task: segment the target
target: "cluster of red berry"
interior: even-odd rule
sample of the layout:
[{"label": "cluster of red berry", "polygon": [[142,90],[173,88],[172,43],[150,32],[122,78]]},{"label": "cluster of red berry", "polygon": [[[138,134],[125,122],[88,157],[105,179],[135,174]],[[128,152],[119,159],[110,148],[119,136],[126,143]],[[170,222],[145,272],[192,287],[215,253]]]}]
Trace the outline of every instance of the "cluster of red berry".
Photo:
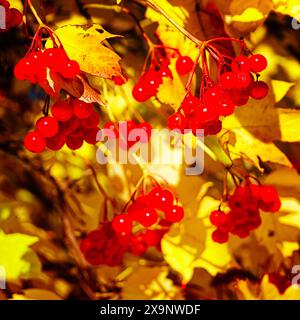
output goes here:
[{"label": "cluster of red berry", "polygon": [[[81,249],[87,261],[93,265],[102,264],[115,265],[120,264],[124,253],[127,252],[139,256],[145,253],[149,247],[155,247],[160,250],[161,239],[173,223],[180,222],[184,216],[184,211],[182,207],[174,204],[174,195],[168,190],[159,186],[154,188],[147,194],[140,195],[128,208],[126,212],[116,215],[111,222],[103,224],[99,230],[93,231],[81,242]],[[118,248],[111,248],[110,243]],[[109,233],[109,239],[104,237]],[[94,238],[95,234],[99,238]],[[155,229],[148,229],[155,227]]]},{"label": "cluster of red berry", "polygon": [[145,122],[138,124],[132,120],[128,120],[123,122],[117,123],[110,121],[104,125],[104,129],[110,130],[112,131],[106,133],[108,137],[112,139],[116,138],[119,139],[119,144],[122,149],[127,150],[131,148],[134,144],[138,142],[145,143],[149,142],[151,135],[152,126],[149,123]]},{"label": "cluster of red berry", "polygon": [[[147,71],[143,73],[134,87],[132,92],[133,96],[137,101],[142,102],[146,101],[152,97],[156,96],[159,86],[162,84],[164,76],[173,79],[172,73],[169,67],[170,63],[170,56],[174,56],[174,55],[178,56],[176,63],[176,69],[179,75],[184,75],[192,71],[194,64],[191,58],[187,56],[181,56],[176,49],[162,47],[158,46],[153,52],[150,67]],[[168,50],[172,50],[171,55],[168,54]],[[157,57],[156,57],[155,53],[157,53]]]},{"label": "cluster of red berry", "polygon": [[218,228],[213,232],[212,237],[213,241],[220,243],[224,243],[228,241],[228,237],[229,233],[236,235],[242,238],[249,236],[250,232],[254,230],[260,226],[261,222],[260,212],[259,209],[268,212],[276,212],[280,209],[281,203],[276,189],[272,186],[267,186],[252,184],[248,180],[244,186],[238,186],[235,190],[233,194],[229,196],[228,205],[230,209],[228,213],[218,210],[211,212],[210,217],[210,222]]},{"label": "cluster of red berry", "polygon": [[50,73],[57,73],[67,79],[71,79],[76,77],[79,74],[80,70],[79,64],[74,60],[70,60],[67,55],[63,48],[50,48],[43,51],[39,50],[33,51],[29,53],[16,64],[14,71],[15,77],[19,80],[27,80],[33,83],[41,83],[45,81],[47,74],[47,69],[50,69]]},{"label": "cluster of red berry", "polygon": [[[265,69],[267,65],[267,60],[263,55],[259,54],[249,56],[241,55],[232,60],[230,67],[226,65],[225,72],[221,71],[216,85],[209,76],[206,64],[203,67],[202,83],[199,98],[189,93],[188,93],[182,102],[181,107],[172,115],[168,119],[168,128],[171,130],[176,129],[182,131],[189,128],[196,136],[196,129],[203,129],[205,135],[213,135],[218,133],[222,128],[222,124],[219,118],[223,116],[228,116],[233,114],[235,107],[245,105],[250,97],[257,99],[263,99],[268,93],[268,85],[262,81],[255,81],[253,74],[257,74]],[[228,71],[229,67],[232,70]]]},{"label": "cluster of red berry", "polygon": [[5,10],[5,27],[4,29],[0,28],[0,32],[4,32],[8,30],[12,27],[16,27],[18,25],[22,22],[22,15],[18,10],[14,8],[10,8],[10,4],[8,1],[4,0],[0,0],[0,6],[4,8]]},{"label": "cluster of red berry", "polygon": [[84,141],[91,144],[95,144],[98,130],[99,121],[100,117],[93,107],[93,104],[86,103],[77,99],[74,99],[70,101],[59,101],[54,104],[51,109],[52,116],[44,116],[38,119],[35,126],[35,130],[28,133],[24,139],[24,145],[27,150],[36,153],[40,153],[45,150],[46,147],[54,151],[60,150],[65,144],[72,150],[80,149]]}]

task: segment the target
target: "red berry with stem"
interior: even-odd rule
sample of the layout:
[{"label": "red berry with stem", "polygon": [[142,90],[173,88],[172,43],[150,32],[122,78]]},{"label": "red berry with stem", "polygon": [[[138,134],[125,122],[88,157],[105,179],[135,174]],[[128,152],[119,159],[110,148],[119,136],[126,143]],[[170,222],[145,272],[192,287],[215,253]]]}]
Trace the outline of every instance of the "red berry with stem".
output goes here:
[{"label": "red berry with stem", "polygon": [[191,72],[194,66],[194,63],[192,59],[188,56],[181,56],[177,59],[176,64],[176,69],[179,75],[183,75],[187,74]]},{"label": "red berry with stem", "polygon": [[54,118],[55,118],[59,121],[65,121],[70,120],[73,114],[73,107],[68,102],[64,102],[60,101],[58,102],[56,102],[51,108],[51,112]]},{"label": "red berry with stem", "polygon": [[46,146],[46,142],[45,138],[38,132],[36,131],[32,131],[28,133],[27,134],[24,139],[24,145],[26,149],[34,153],[40,153],[45,150]]},{"label": "red berry with stem", "polygon": [[212,233],[212,239],[213,241],[221,244],[227,242],[228,240],[228,233],[222,231],[218,229],[216,230]]},{"label": "red berry with stem", "polygon": [[235,106],[241,106],[246,105],[249,99],[249,91],[247,90],[242,90],[234,89],[230,91],[231,93],[231,98]]},{"label": "red berry with stem", "polygon": [[36,123],[36,130],[44,137],[49,138],[47,137],[52,137],[56,135],[59,129],[58,123],[56,119],[50,116],[45,116],[40,118],[39,118]]},{"label": "red berry with stem", "polygon": [[222,129],[222,122],[218,119],[216,120],[210,121],[206,123],[205,122],[204,130],[204,134],[207,135],[215,135],[221,131]]},{"label": "red berry with stem", "polygon": [[243,55],[239,55],[241,56],[237,56],[233,61],[231,67],[233,72],[239,72],[241,71],[248,72],[250,68],[249,58]]},{"label": "red berry with stem", "polygon": [[88,103],[77,99],[72,101],[74,115],[79,119],[84,119],[89,117],[93,112],[94,111],[93,104],[89,103]]},{"label": "red berry with stem", "polygon": [[62,76],[68,79],[70,79],[74,78],[78,75],[80,71],[80,67],[77,61],[73,60],[69,60],[63,65],[61,71],[60,69],[60,74],[61,72]]},{"label": "red berry with stem", "polygon": [[123,213],[118,215],[117,215],[113,218],[112,223],[112,227],[116,233],[123,235],[126,235],[131,234],[132,230],[133,224],[132,220],[129,215]]},{"label": "red berry with stem", "polygon": [[187,121],[185,116],[182,114],[178,112],[176,112],[168,118],[167,123],[167,127],[171,130],[178,129],[181,131],[183,131],[185,129]]},{"label": "red berry with stem", "polygon": [[250,71],[252,71],[254,73],[258,73],[264,70],[267,66],[267,60],[263,55],[259,54],[253,54],[249,59]]},{"label": "red berry with stem", "polygon": [[258,81],[254,83],[250,90],[250,96],[255,99],[258,100],[265,98],[267,96],[269,89],[268,85],[263,81]]},{"label": "red berry with stem", "polygon": [[179,222],[183,219],[184,215],[184,211],[182,207],[177,205],[175,205],[171,207],[169,211],[166,211],[165,216],[165,217],[168,221],[175,222]]}]

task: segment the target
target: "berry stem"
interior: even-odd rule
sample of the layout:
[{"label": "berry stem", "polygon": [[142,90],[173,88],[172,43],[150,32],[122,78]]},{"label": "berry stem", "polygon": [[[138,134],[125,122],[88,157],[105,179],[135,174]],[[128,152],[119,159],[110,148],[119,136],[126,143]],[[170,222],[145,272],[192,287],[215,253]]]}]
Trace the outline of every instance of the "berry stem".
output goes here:
[{"label": "berry stem", "polygon": [[201,41],[184,28],[182,27],[169,16],[158,4],[151,0],[145,0],[145,3],[154,10],[158,12],[163,16],[176,28],[189,39],[197,45],[200,46],[205,42]]},{"label": "berry stem", "polygon": [[31,10],[38,23],[41,27],[44,27],[45,25],[39,16],[36,10],[32,4],[31,0],[27,0],[26,2]]}]

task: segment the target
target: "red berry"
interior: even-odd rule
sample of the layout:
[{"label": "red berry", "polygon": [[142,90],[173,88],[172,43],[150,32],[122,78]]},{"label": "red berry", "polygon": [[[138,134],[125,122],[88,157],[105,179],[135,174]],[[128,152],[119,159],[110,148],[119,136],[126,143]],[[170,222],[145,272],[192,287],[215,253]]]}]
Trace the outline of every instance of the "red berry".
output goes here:
[{"label": "red berry", "polygon": [[112,227],[116,233],[123,235],[126,235],[131,234],[133,225],[132,220],[129,215],[125,214],[119,214],[114,217],[112,221]]},{"label": "red berry", "polygon": [[261,186],[261,197],[260,208],[265,211],[272,212],[276,212],[280,209],[281,205],[281,202],[277,192],[276,188],[272,186]]},{"label": "red berry", "polygon": [[83,138],[81,137],[71,136],[67,136],[66,139],[66,145],[67,145],[69,149],[73,150],[77,150],[78,149],[82,146],[83,142]]},{"label": "red berry", "polygon": [[254,73],[257,73],[263,71],[267,66],[267,60],[263,55],[259,54],[254,54],[249,58],[250,70],[251,71]]},{"label": "red berry", "polygon": [[155,246],[159,244],[165,232],[166,231],[160,230],[147,230],[142,234],[142,238],[145,243],[149,246]]},{"label": "red berry", "polygon": [[241,106],[246,105],[249,99],[249,94],[248,90],[242,90],[235,89],[231,90],[231,98],[235,106]]},{"label": "red berry", "polygon": [[121,86],[127,82],[128,78],[127,76],[113,76],[112,80],[114,81],[115,85]]},{"label": "red berry", "polygon": [[234,113],[235,106],[230,97],[229,94],[224,94],[222,98],[217,106],[217,111],[219,116],[228,116]]},{"label": "red berry", "polygon": [[151,135],[152,131],[152,127],[149,123],[145,122],[143,122],[138,125],[137,125],[135,129],[141,129],[145,131],[146,135],[143,134],[143,132],[141,132],[141,138],[140,136],[139,140],[141,143],[145,143],[149,142]]},{"label": "red berry", "polygon": [[228,240],[228,233],[222,231],[218,229],[216,230],[212,233],[212,237],[213,241],[221,244],[227,242]]},{"label": "red berry", "polygon": [[179,75],[184,75],[192,71],[194,64],[193,60],[188,56],[181,56],[177,59],[176,64],[176,69]]},{"label": "red berry", "polygon": [[35,83],[37,80],[36,76],[37,72],[37,67],[36,62],[32,59],[24,58],[20,60],[15,67],[14,72],[15,77],[19,80],[28,80],[33,83]]},{"label": "red berry", "polygon": [[73,117],[72,118],[66,121],[60,123],[60,132],[65,135],[69,135],[73,134],[74,131],[79,128],[79,122],[77,118]]},{"label": "red berry", "polygon": [[46,139],[46,143],[47,147],[51,150],[56,151],[61,149],[65,143],[66,139],[65,140],[65,136],[58,132],[55,136]]},{"label": "red berry", "polygon": [[171,209],[174,200],[173,195],[170,191],[162,189],[163,188],[158,187],[154,189],[149,193],[149,198],[153,201],[151,205],[158,209],[164,211],[168,211]]},{"label": "red berry", "polygon": [[181,131],[183,131],[185,129],[187,121],[185,116],[182,114],[178,112],[175,113],[169,117],[167,121],[167,125],[170,130],[178,129]]},{"label": "red berry", "polygon": [[148,246],[147,245],[143,240],[142,236],[140,235],[135,235],[131,240],[130,246],[129,249],[130,253],[134,254],[132,255],[140,256],[144,254],[147,250]]},{"label": "red berry", "polygon": [[39,118],[36,123],[36,129],[43,137],[47,137],[46,138],[55,136],[57,133],[59,128],[58,123],[56,119],[50,116],[45,116],[40,118]]},{"label": "red berry", "polygon": [[51,111],[52,115],[59,121],[65,121],[70,120],[73,114],[73,109],[71,105],[67,102],[64,102],[60,101],[58,102],[57,102],[52,106]]},{"label": "red berry", "polygon": [[254,83],[250,90],[250,96],[255,99],[258,100],[265,98],[267,96],[269,89],[268,85],[263,81],[258,81]]},{"label": "red berry", "polygon": [[78,75],[80,71],[80,67],[77,61],[73,60],[69,60],[63,65],[61,71],[60,69],[60,74],[61,72],[62,76],[68,79],[70,79],[74,78]]},{"label": "red berry", "polygon": [[241,56],[237,56],[233,61],[231,67],[233,72],[239,72],[241,71],[248,72],[250,68],[249,58],[243,55],[239,55]]},{"label": "red berry", "polygon": [[250,87],[253,83],[253,76],[248,72],[242,72],[244,71],[235,73],[236,79],[237,79],[236,84],[236,88],[241,89],[246,89]]},{"label": "red berry", "polygon": [[132,93],[134,98],[134,99],[138,101],[139,102],[144,102],[153,96],[156,95],[157,90],[156,90],[152,88],[151,91],[147,88],[145,82],[141,80],[134,86]]},{"label": "red berry", "polygon": [[82,119],[80,121],[81,126],[85,128],[93,128],[98,127],[100,121],[100,117],[98,113],[94,111],[93,111],[91,115],[88,118]]},{"label": "red berry", "polygon": [[221,85],[223,89],[231,89],[235,88],[237,79],[235,73],[231,72],[226,72],[222,74],[221,73],[220,80],[220,85]]},{"label": "red berry", "polygon": [[157,222],[158,218],[158,213],[152,208],[145,208],[135,213],[134,218],[134,220],[138,222],[144,226],[145,227],[149,227],[153,225]]},{"label": "red berry", "polygon": [[210,121],[205,123],[204,126],[204,134],[207,135],[215,135],[221,131],[222,129],[222,122],[218,119],[216,120]]},{"label": "red berry", "polygon": [[49,68],[56,72],[61,72],[62,69],[65,65],[68,60],[68,58],[64,50],[63,49],[55,48],[48,48],[50,49],[46,49],[43,53],[43,63]]},{"label": "red berry", "polygon": [[83,135],[84,140],[88,143],[91,144],[96,144],[97,140],[96,141],[97,134],[99,130],[98,128],[88,128],[90,129],[85,129]]},{"label": "red berry", "polygon": [[11,19],[10,23],[12,26],[16,26],[19,25],[22,21],[22,15],[17,9],[13,8],[10,9],[11,15],[12,16]]},{"label": "red berry", "polygon": [[211,107],[209,108],[214,108],[216,104],[218,104],[223,94],[222,89],[218,86],[212,86],[204,92],[203,99],[204,106],[205,105]]},{"label": "red berry", "polygon": [[166,211],[165,215],[166,219],[172,222],[178,222],[182,220],[184,216],[184,211],[182,207],[180,206],[175,205],[171,207],[169,211]]},{"label": "red berry", "polygon": [[74,115],[79,119],[83,119],[87,118],[94,112],[93,105],[94,104],[88,103],[77,99],[72,101]]},{"label": "red berry", "polygon": [[35,131],[28,132],[24,139],[24,145],[26,149],[34,153],[40,153],[45,150],[46,146],[46,142],[44,138],[39,132]]},{"label": "red berry", "polygon": [[201,100],[198,98],[192,95],[187,95],[182,102],[182,105],[181,105],[183,112],[184,110],[185,115],[190,115],[196,112],[196,110],[200,107],[201,103]]}]

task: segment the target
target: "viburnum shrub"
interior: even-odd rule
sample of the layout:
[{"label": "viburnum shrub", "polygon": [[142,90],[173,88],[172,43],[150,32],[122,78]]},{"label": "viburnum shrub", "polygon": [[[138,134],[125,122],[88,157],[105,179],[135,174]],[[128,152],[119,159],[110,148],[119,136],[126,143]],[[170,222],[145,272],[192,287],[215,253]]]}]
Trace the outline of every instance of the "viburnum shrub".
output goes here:
[{"label": "viburnum shrub", "polygon": [[148,193],[143,192],[135,198],[135,192],[130,201],[122,212],[114,216],[112,220],[101,225],[100,229],[92,231],[82,241],[80,247],[82,252],[89,263],[96,265],[102,264],[113,265],[121,264],[123,255],[126,252],[139,256],[144,254],[149,247],[154,247],[161,251],[160,246],[162,238],[173,223],[179,223],[184,217],[184,210],[182,206],[178,205],[178,201],[170,190],[164,188],[156,182]]},{"label": "viburnum shrub", "polygon": [[227,203],[229,211],[225,213],[221,208],[210,213],[210,221],[217,229],[212,234],[213,241],[220,243],[224,243],[228,241],[229,235],[230,233],[244,239],[249,236],[250,232],[258,228],[261,224],[260,210],[273,213],[279,211],[281,204],[276,188],[272,186],[251,183],[247,178],[245,184],[237,186],[232,194],[228,196]]},{"label": "viburnum shrub", "polygon": [[18,26],[22,21],[22,15],[18,10],[14,8],[10,8],[10,4],[8,1],[4,0],[0,0],[0,6],[4,7],[5,11],[5,28],[3,29],[0,28],[0,33],[9,30],[10,28]]},{"label": "viburnum shrub", "polygon": [[57,101],[51,108],[52,115],[46,115],[39,118],[36,122],[35,129],[27,134],[24,139],[24,145],[27,150],[36,153],[40,153],[47,148],[54,151],[59,150],[66,144],[69,149],[74,150],[79,149],[85,141],[90,144],[96,144],[96,137],[99,129],[98,127],[100,119],[99,115],[94,109],[93,104],[84,102],[77,99],[69,99],[64,101]]}]

